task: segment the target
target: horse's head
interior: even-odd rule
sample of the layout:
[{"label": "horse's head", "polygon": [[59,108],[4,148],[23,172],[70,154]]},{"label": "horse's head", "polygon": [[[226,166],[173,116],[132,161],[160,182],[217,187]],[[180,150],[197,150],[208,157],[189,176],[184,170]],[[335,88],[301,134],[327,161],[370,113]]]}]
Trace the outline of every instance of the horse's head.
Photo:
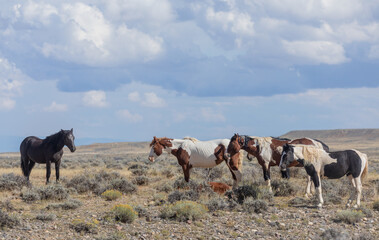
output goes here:
[{"label": "horse's head", "polygon": [[76,148],[76,147],[74,143],[75,138],[73,134],[73,129],[69,130],[61,130],[62,134],[63,134],[63,138],[64,144],[65,145],[69,148],[71,152],[75,152]]},{"label": "horse's head", "polygon": [[155,135],[151,143],[150,144],[151,149],[150,152],[148,159],[152,162],[156,161],[155,160],[155,158],[159,157],[163,152],[163,149],[165,149],[168,147],[172,147],[172,145],[171,141],[172,139],[164,137],[165,138],[156,138]]},{"label": "horse's head", "polygon": [[286,143],[283,147],[283,151],[282,152],[280,164],[279,164],[281,171],[286,171],[287,167],[293,162],[295,161],[294,152],[294,148],[293,146]]},{"label": "horse's head", "polygon": [[[240,143],[241,139],[243,141],[243,139],[238,135],[240,134],[235,133],[231,138],[229,144],[227,148],[227,152],[229,155],[233,155],[239,152],[242,146]],[[243,144],[243,142],[241,143]]]}]

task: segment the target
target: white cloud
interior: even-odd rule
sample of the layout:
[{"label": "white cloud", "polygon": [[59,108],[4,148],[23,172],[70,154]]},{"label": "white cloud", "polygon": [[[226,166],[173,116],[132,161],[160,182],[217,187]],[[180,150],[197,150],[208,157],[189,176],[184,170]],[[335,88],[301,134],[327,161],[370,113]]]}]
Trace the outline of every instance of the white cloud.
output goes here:
[{"label": "white cloud", "polygon": [[99,91],[93,90],[85,93],[84,94],[82,101],[83,99],[83,103],[87,106],[96,107],[102,108],[100,107],[105,107],[107,106],[106,97],[106,93],[103,91]]},{"label": "white cloud", "polygon": [[224,115],[222,113],[210,108],[201,108],[201,115],[204,120],[208,122],[224,122],[226,120]]},{"label": "white cloud", "polygon": [[10,62],[6,59],[0,57],[0,109],[13,109],[16,104],[14,98],[22,94],[22,87],[26,81],[30,80],[30,78],[24,74],[17,68],[15,64]]},{"label": "white cloud", "polygon": [[45,111],[50,112],[64,112],[68,110],[68,106],[65,104],[59,104],[54,101],[53,101],[51,105],[49,106],[44,108]]},{"label": "white cloud", "polygon": [[139,122],[143,120],[143,117],[139,114],[137,113],[133,114],[128,111],[129,110],[123,109],[125,110],[119,110],[117,113],[120,117],[130,122]]},{"label": "white cloud", "polygon": [[379,45],[374,45],[372,46],[371,46],[368,56],[369,58],[374,59],[379,59]]},{"label": "white cloud", "polygon": [[139,92],[136,91],[128,94],[128,99],[133,102],[139,102],[140,100],[140,96]]},{"label": "white cloud", "polygon": [[0,110],[9,110],[14,108],[16,103],[15,102],[15,101],[9,98],[6,98],[0,97]]},{"label": "white cloud", "polygon": [[144,94],[145,99],[142,101],[142,105],[149,107],[157,108],[164,107],[166,104],[164,100],[156,95],[157,94],[153,92],[149,92]]},{"label": "white cloud", "polygon": [[[30,23],[28,24],[36,25],[40,23],[44,25],[48,25],[50,22],[50,18],[52,15],[56,15],[58,14],[58,10],[53,6],[49,4],[41,3],[30,1],[29,1],[20,9],[22,12],[22,14],[26,22]],[[22,5],[18,5],[18,6],[15,10],[17,11],[21,6]]]},{"label": "white cloud", "polygon": [[212,23],[222,28],[223,31],[230,31],[238,35],[253,36],[255,31],[254,30],[254,23],[248,14],[243,13],[235,11],[223,12],[224,11],[215,12],[213,8],[208,8],[206,15],[207,20]]},{"label": "white cloud", "polygon": [[283,41],[283,47],[289,54],[308,61],[309,63],[318,64],[322,63],[327,64],[338,64],[343,63],[349,61],[349,59],[345,57],[345,52],[343,47],[339,44],[333,42],[323,41],[295,41],[291,42],[287,41]]}]

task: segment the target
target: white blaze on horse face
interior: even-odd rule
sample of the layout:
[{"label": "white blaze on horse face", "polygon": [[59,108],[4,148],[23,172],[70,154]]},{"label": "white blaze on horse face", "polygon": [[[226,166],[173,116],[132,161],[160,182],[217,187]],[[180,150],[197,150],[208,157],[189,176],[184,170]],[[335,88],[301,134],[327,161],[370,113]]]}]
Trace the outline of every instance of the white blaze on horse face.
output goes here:
[{"label": "white blaze on horse face", "polygon": [[283,166],[283,159],[285,154],[286,156],[286,153],[287,152],[283,151],[281,157],[280,164],[279,165],[282,171],[286,170],[286,166]]},{"label": "white blaze on horse face", "polygon": [[157,158],[158,157],[154,150],[154,146],[152,146],[150,152],[148,159],[152,162],[154,162],[155,158]]}]

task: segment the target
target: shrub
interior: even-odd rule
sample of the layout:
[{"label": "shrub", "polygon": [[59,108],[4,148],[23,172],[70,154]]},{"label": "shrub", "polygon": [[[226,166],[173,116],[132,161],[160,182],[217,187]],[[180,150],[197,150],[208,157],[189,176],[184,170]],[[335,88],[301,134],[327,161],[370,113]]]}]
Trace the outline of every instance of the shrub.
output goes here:
[{"label": "shrub", "polygon": [[84,193],[89,191],[93,191],[96,189],[100,188],[100,182],[98,179],[90,178],[91,177],[86,174],[82,174],[84,175],[78,175],[73,178],[68,182],[66,186],[69,188],[73,188],[79,193]]},{"label": "shrub", "polygon": [[133,164],[127,169],[130,170],[134,175],[143,176],[141,175],[146,175],[148,170],[148,167],[144,165],[140,164]]},{"label": "shrub", "polygon": [[290,183],[288,180],[284,180],[280,179],[281,180],[273,180],[271,184],[275,196],[292,196],[296,192],[294,188]]},{"label": "shrub", "polygon": [[168,183],[163,184],[165,185],[159,185],[157,188],[158,191],[163,192],[164,192],[168,193],[172,191],[173,189],[172,185]]},{"label": "shrub", "polygon": [[75,209],[80,208],[78,207],[82,206],[82,202],[80,200],[74,199],[68,199],[68,200],[62,203],[54,203],[50,204],[46,207],[48,210],[53,209],[65,209],[63,210]]},{"label": "shrub", "polygon": [[3,212],[0,208],[0,229],[3,229],[5,227],[13,228],[15,226],[20,224],[20,220],[14,215],[9,215],[5,212]]},{"label": "shrub", "polygon": [[14,173],[10,173],[8,174],[4,174],[0,176],[0,191],[5,190],[11,190],[20,189],[24,186],[27,186],[27,182],[25,178],[25,177],[18,175],[12,174]]},{"label": "shrub", "polygon": [[332,228],[325,230],[320,236],[322,240],[339,239],[343,240],[344,239],[351,239],[351,238],[347,232],[341,229],[337,229]]},{"label": "shrub", "polygon": [[292,199],[288,202],[289,206],[305,206],[309,204],[309,200],[299,197],[296,197]]},{"label": "shrub", "polygon": [[124,178],[116,178],[118,179],[114,179],[110,182],[109,187],[122,192],[128,194],[136,192],[137,189],[135,185],[126,179]]},{"label": "shrub", "polygon": [[108,201],[112,201],[117,199],[121,197],[122,195],[123,194],[119,191],[115,190],[108,190],[104,192],[100,195]]},{"label": "shrub", "polygon": [[8,199],[3,202],[1,202],[0,207],[0,209],[3,208],[8,211],[14,211],[15,209],[14,204],[13,206],[12,202]]},{"label": "shrub", "polygon": [[112,208],[112,212],[115,220],[118,221],[125,223],[131,223],[137,218],[138,214],[130,205],[124,204],[118,204]]},{"label": "shrub", "polygon": [[379,200],[375,201],[373,204],[373,208],[374,210],[379,211]]},{"label": "shrub", "polygon": [[54,185],[49,185],[45,187],[40,187],[42,188],[37,189],[39,193],[41,201],[42,200],[48,200],[52,199],[57,200],[63,200],[68,198],[69,194],[68,195],[68,190],[61,185],[59,184],[52,184]]},{"label": "shrub", "polygon": [[[253,199],[258,199],[260,192],[261,192],[258,186],[259,185],[245,185],[238,187],[238,188],[231,192],[230,191],[226,193],[230,196],[228,197],[236,197],[238,203],[242,204],[246,198],[251,197],[255,198]],[[231,193],[232,195],[232,196],[230,195]]]},{"label": "shrub", "polygon": [[180,177],[176,179],[173,184],[174,189],[197,189],[199,187],[199,183],[195,182],[197,181],[192,180],[188,182],[185,181],[183,177]]},{"label": "shrub", "polygon": [[168,195],[168,202],[172,203],[177,201],[186,200],[197,200],[200,196],[200,195],[197,191],[193,190],[184,191],[184,192],[177,190]]},{"label": "shrub", "polygon": [[258,200],[253,199],[255,198],[249,197],[248,198],[247,197],[243,203],[243,209],[248,212],[251,213],[255,212],[256,213],[261,213],[267,211],[268,207],[268,205],[266,201],[258,199]]},{"label": "shrub", "polygon": [[98,220],[94,220],[90,222],[87,222],[83,220],[79,219],[74,219],[70,225],[70,227],[76,231],[77,232],[92,233],[96,233],[97,231]]},{"label": "shrub", "polygon": [[95,240],[121,240],[128,239],[125,234],[126,233],[119,232],[117,232],[110,235],[111,236],[107,235],[103,236],[95,237]]},{"label": "shrub", "polygon": [[214,197],[216,198],[212,198],[205,203],[205,204],[209,210],[209,211],[213,212],[214,211],[227,209],[229,206],[228,202],[223,198],[219,197]]},{"label": "shrub", "polygon": [[149,181],[149,179],[147,177],[143,176],[138,176],[134,179],[133,183],[137,185],[148,185]]},{"label": "shrub", "polygon": [[334,221],[337,222],[343,222],[351,224],[358,222],[364,215],[362,212],[353,210],[340,210],[342,211],[338,211],[335,217]]},{"label": "shrub", "polygon": [[208,211],[206,207],[206,206],[197,203],[192,201],[179,201],[177,202],[169,205],[164,208],[161,213],[161,217],[164,218],[175,219],[179,221],[195,220],[199,219]]},{"label": "shrub", "polygon": [[140,206],[134,206],[133,209],[137,212],[139,217],[146,217],[148,215],[147,211],[144,207]]},{"label": "shrub", "polygon": [[36,201],[41,199],[41,197],[39,193],[40,192],[33,188],[23,188],[20,195],[22,200],[29,203]]},{"label": "shrub", "polygon": [[36,218],[37,220],[46,221],[51,221],[55,220],[56,216],[56,215],[53,214],[41,213],[37,215]]}]

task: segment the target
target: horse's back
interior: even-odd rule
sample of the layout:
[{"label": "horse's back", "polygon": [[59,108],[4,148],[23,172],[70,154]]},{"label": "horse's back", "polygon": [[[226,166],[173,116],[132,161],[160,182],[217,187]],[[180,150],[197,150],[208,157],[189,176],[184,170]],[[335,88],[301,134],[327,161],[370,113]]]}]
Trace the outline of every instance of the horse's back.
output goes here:
[{"label": "horse's back", "polygon": [[[41,151],[38,149],[41,145],[43,140],[37,137],[33,136],[28,136],[30,137],[26,137],[22,142],[20,146],[20,149],[21,157],[26,157],[30,158],[34,160],[34,158],[39,158],[41,154]],[[40,161],[35,161],[38,162]]]},{"label": "horse's back", "polygon": [[216,140],[192,142],[182,143],[182,148],[186,150],[190,153],[190,160],[191,164],[195,167],[212,167],[216,165],[217,165],[215,161],[216,160],[215,153],[216,148],[220,145],[223,145],[226,149],[228,145],[230,140],[228,139],[214,139]]}]

